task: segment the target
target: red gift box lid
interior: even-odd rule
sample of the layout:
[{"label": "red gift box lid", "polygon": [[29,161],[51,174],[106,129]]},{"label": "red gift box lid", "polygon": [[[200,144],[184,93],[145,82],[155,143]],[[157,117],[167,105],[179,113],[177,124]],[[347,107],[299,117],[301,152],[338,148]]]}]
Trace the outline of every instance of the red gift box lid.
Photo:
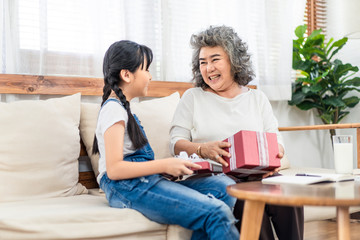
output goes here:
[{"label": "red gift box lid", "polygon": [[[230,142],[232,146],[224,150],[229,151],[232,156],[230,158],[223,156],[224,160],[230,165],[227,167],[223,167],[224,173],[233,173],[244,172],[257,174],[262,173],[266,173],[266,171],[272,170],[280,166],[280,160],[277,156],[279,152],[276,133],[248,131],[243,130],[224,140],[226,142]],[[254,171],[241,171],[246,169],[256,170]]]}]

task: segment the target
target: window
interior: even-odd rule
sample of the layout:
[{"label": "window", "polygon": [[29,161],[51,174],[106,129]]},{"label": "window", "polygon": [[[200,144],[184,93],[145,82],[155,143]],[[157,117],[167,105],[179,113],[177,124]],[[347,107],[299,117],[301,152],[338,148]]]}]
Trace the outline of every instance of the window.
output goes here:
[{"label": "window", "polygon": [[[85,0],[20,0],[11,2],[13,8],[17,9],[16,16],[11,21],[17,31],[18,38],[14,36],[18,41],[17,57],[18,61],[16,72],[25,73],[72,75],[102,76],[102,59],[105,51],[112,43],[121,39],[129,39],[140,42],[146,42],[151,45],[159,40],[153,32],[159,32],[159,19],[153,18],[144,8],[155,9],[160,7],[160,1],[148,1],[144,0],[124,1],[111,0],[102,2]],[[159,64],[155,61],[151,69],[157,80],[160,71]],[[154,49],[152,45],[155,54],[161,52]]]},{"label": "window", "polygon": [[212,25],[230,25],[248,45],[256,75],[256,79],[251,83],[258,85],[268,96],[272,100],[282,100],[291,98],[291,41],[293,33],[293,25],[289,24],[294,18],[301,19],[306,0],[299,1],[277,0],[226,0],[226,3],[215,0],[150,0],[109,0],[105,1],[89,0],[3,0],[4,4],[0,6],[4,21],[0,28],[4,35],[4,40],[0,45],[2,56],[2,71],[6,73],[16,73],[54,75],[70,75],[102,77],[102,64],[104,53],[111,43],[119,40],[126,39],[147,45],[153,50],[154,60],[150,68],[153,79],[165,81],[190,81],[192,77],[191,68],[191,58],[192,50],[189,45],[190,36]]},{"label": "window", "polygon": [[324,31],[322,31],[326,36],[326,0],[307,0],[305,12],[305,21],[307,25],[307,33],[309,34],[313,31],[317,29],[321,29]]}]

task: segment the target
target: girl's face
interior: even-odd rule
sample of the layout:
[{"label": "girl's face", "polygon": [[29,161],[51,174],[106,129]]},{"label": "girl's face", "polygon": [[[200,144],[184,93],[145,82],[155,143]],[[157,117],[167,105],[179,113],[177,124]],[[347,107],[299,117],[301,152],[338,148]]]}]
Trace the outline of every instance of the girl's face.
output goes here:
[{"label": "girl's face", "polygon": [[231,72],[231,65],[230,60],[228,55],[220,45],[215,47],[202,47],[200,51],[199,56],[200,71],[204,81],[215,93],[222,96],[226,96],[226,92],[232,91],[233,87],[238,85],[234,81],[233,76]]},{"label": "girl's face", "polygon": [[150,74],[149,70],[146,70],[147,61],[146,58],[142,67],[140,66],[133,75],[132,84],[132,95],[133,97],[137,97],[146,96],[147,94],[148,86],[152,78],[151,74]]}]

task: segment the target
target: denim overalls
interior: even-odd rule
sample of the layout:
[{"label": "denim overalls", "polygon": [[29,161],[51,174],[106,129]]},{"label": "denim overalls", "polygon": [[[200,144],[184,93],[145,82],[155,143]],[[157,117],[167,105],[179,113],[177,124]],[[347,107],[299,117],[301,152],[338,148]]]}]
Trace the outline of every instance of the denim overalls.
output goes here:
[{"label": "denim overalls", "polygon": [[[234,183],[234,181],[223,174],[219,175],[174,182],[168,180],[158,174],[130,179],[120,180],[110,180],[105,172],[100,182],[100,187],[105,193],[110,206],[118,208],[130,208],[139,211],[149,219],[162,224],[176,224],[188,229],[194,230],[192,240],[217,239],[239,239],[239,233],[234,224],[235,219],[232,213],[232,209],[235,203],[235,199],[229,196],[226,192],[226,186]],[[154,159],[154,153],[148,142],[145,146],[133,153],[124,157],[124,161],[137,162],[149,161]],[[138,118],[134,115],[137,123],[146,137]],[[121,102],[115,99],[109,99],[103,106],[109,101],[117,101],[121,106]]]}]

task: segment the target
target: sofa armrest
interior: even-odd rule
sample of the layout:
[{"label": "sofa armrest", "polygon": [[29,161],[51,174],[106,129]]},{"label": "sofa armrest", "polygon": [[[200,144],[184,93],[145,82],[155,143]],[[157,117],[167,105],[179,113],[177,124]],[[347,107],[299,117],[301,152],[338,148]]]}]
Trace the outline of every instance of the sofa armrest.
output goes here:
[{"label": "sofa armrest", "polygon": [[354,128],[356,129],[357,149],[357,167],[360,168],[360,123],[346,123],[342,124],[330,124],[318,125],[298,126],[283,127],[279,127],[279,131],[295,131],[314,130],[320,130],[339,129],[347,129]]}]

